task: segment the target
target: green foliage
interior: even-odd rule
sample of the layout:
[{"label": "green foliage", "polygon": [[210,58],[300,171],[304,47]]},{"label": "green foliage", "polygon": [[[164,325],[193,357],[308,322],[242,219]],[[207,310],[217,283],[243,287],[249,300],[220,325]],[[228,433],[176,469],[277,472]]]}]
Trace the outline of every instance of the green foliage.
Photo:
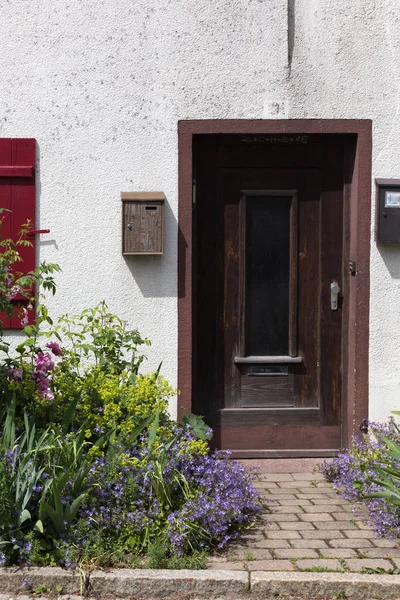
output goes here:
[{"label": "green foliage", "polygon": [[[139,368],[145,357],[138,352],[138,346],[149,343],[135,330],[128,330],[120,319],[109,312],[106,304],[102,303],[76,317],[63,316],[50,330],[39,331],[39,326],[27,326],[24,331],[27,337],[17,348],[19,358],[6,361],[0,368],[0,382],[3,390],[17,393],[17,425],[22,426],[24,410],[34,417],[38,430],[43,431],[48,427],[58,429],[67,410],[71,411],[71,428],[76,429],[85,426],[85,437],[94,441],[104,432],[113,427],[128,437],[142,419],[165,411],[169,399],[175,392],[165,379],[158,372],[147,374],[139,374]],[[32,365],[39,353],[45,352],[40,335],[46,340],[52,337],[67,342],[62,347],[51,341],[45,345],[59,348],[51,373],[47,375],[51,392],[43,395],[32,375]],[[20,369],[21,375],[16,381],[10,380],[8,372],[10,366]],[[53,323],[42,304],[40,310],[42,322]]]},{"label": "green foliage", "polygon": [[379,487],[381,491],[365,494],[365,498],[381,498],[390,504],[400,508],[400,471],[394,465],[398,465],[400,460],[400,445],[388,437],[377,432],[377,436],[382,440],[382,456],[385,457],[387,464],[375,465],[370,466],[370,473],[376,474],[368,477],[368,482],[374,484]]},{"label": "green foliage", "polygon": [[201,417],[191,413],[184,415],[182,420],[184,424],[188,424],[194,431],[199,439],[204,440],[210,440],[212,437],[212,430],[206,425],[204,421]]},{"label": "green foliage", "polygon": [[141,336],[137,330],[127,330],[125,322],[115,315],[109,312],[106,303],[103,301],[93,308],[82,311],[80,315],[76,316],[65,315],[59,319],[58,324],[50,333],[55,335],[59,339],[69,340],[71,346],[72,356],[79,365],[83,360],[92,362],[104,373],[115,375],[134,383],[141,364],[145,357],[137,352],[139,345],[150,345],[149,340]]},{"label": "green foliage", "polygon": [[[116,427],[128,437],[142,419],[159,411],[164,411],[167,407],[169,398],[175,391],[161,375],[151,374],[137,374],[134,383],[121,379],[119,375],[105,372],[98,366],[88,367],[81,376],[69,369],[70,357],[65,354],[54,369],[53,387],[54,399],[43,399],[37,394],[25,402],[26,409],[32,414],[41,429],[49,425],[56,428],[69,406],[74,406],[72,422],[74,428],[84,426],[86,439],[96,439],[104,432],[113,427]],[[22,387],[23,396],[28,396],[24,392]]]},{"label": "green foliage", "polygon": [[205,551],[196,551],[189,555],[178,556],[177,554],[170,555],[169,545],[166,538],[160,537],[151,544],[147,550],[146,559],[141,566],[144,568],[167,569],[190,569],[197,570],[206,568],[206,564],[208,557],[208,553]]}]

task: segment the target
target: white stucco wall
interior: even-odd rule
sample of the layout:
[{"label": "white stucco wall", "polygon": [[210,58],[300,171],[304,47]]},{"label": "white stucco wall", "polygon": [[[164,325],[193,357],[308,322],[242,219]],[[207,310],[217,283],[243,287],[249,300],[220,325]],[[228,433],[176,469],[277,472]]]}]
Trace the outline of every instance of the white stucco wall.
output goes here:
[{"label": "white stucco wall", "polygon": [[[163,373],[176,385],[177,361],[177,123],[179,119],[208,118],[372,118],[374,123],[373,177],[400,177],[399,138],[400,41],[397,34],[400,16],[399,0],[294,0],[294,41],[292,65],[289,72],[287,44],[287,0],[80,0],[2,0],[0,24],[0,137],[35,137],[39,145],[37,226],[51,229],[51,234],[40,239],[39,259],[59,263],[63,270],[58,279],[58,294],[50,303],[53,313],[76,312],[103,299],[132,326],[137,327],[153,341],[148,367],[153,368],[163,359]],[[371,304],[370,401],[372,418],[384,418],[390,409],[397,408],[400,377],[396,354],[400,346],[400,248],[379,248],[371,243]],[[167,197],[165,256],[123,259],[120,249],[120,191],[163,190]]]}]

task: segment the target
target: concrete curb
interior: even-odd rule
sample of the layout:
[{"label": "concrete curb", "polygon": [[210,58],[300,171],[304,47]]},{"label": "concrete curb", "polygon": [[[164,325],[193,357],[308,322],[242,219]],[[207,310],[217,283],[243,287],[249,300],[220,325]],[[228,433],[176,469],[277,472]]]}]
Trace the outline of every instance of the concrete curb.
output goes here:
[{"label": "concrete curb", "polygon": [[251,575],[251,592],[257,597],[268,598],[290,596],[301,599],[309,599],[314,598],[321,600],[325,597],[330,598],[345,598],[349,600],[375,600],[379,599],[390,600],[400,599],[400,575],[375,575],[351,573],[274,572],[254,571]]},{"label": "concrete curb", "polygon": [[193,595],[200,598],[209,598],[215,596],[237,597],[248,593],[249,587],[249,574],[245,571],[216,571],[212,572],[206,571],[180,570],[147,570],[111,570],[107,572],[95,571],[90,574],[90,592],[94,597],[109,594],[122,598],[130,596],[148,598],[167,598],[178,594]]},{"label": "concrete curb", "polygon": [[[244,570],[238,571],[145,570],[115,569],[108,571],[93,571],[86,577],[57,568],[34,568],[28,569],[0,568],[0,594],[23,594],[26,599],[30,591],[44,585],[43,597],[51,593],[58,596],[62,587],[62,596],[80,594],[81,585],[88,597],[108,599],[129,598],[152,600],[167,598],[191,599],[234,598],[284,598],[289,597],[303,600],[344,597],[350,600],[374,600],[378,599],[395,600],[400,598],[400,575],[376,575],[349,573],[328,573],[261,571],[248,572]],[[6,600],[1,595],[0,600]]]},{"label": "concrete curb", "polygon": [[248,595],[249,587],[249,573],[245,571],[225,571],[187,570],[113,569],[106,571],[93,571],[88,575],[84,576],[57,568],[34,568],[26,569],[0,568],[0,593],[25,594],[39,586],[45,586],[46,590],[56,594],[62,587],[62,594],[79,594],[81,587],[85,594],[93,598],[110,597],[116,598],[155,599],[169,598],[176,595],[189,597],[208,598],[227,595],[232,598],[241,597]]}]

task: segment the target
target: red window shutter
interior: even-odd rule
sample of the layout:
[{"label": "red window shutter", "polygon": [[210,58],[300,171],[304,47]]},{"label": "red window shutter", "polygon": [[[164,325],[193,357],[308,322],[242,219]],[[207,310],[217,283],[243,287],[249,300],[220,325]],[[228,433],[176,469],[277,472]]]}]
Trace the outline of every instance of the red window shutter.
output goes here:
[{"label": "red window shutter", "polygon": [[[35,153],[36,145],[34,139],[4,139],[0,140],[0,207],[10,209],[11,213],[3,213],[4,221],[2,235],[16,239],[22,225],[29,220],[35,229]],[[31,236],[32,247],[20,247],[19,251],[23,261],[16,269],[26,273],[35,268],[35,236]],[[11,319],[2,314],[0,316],[4,328],[22,329],[19,315],[21,308],[27,304],[27,300],[21,296],[14,299],[15,309]],[[29,324],[34,322],[34,311],[28,311]]]}]

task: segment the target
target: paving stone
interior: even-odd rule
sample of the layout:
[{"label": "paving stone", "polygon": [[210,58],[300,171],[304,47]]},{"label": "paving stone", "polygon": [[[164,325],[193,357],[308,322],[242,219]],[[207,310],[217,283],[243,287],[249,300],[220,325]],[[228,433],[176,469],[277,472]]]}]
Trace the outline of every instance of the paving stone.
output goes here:
[{"label": "paving stone", "polygon": [[283,550],[278,549],[274,552],[275,556],[282,559],[287,558],[287,559],[304,558],[319,558],[318,553],[313,549],[308,548],[308,549],[305,548],[301,549],[281,549]]},{"label": "paving stone", "polygon": [[[253,486],[257,489],[277,490],[278,489],[279,489],[277,484],[273,482],[259,482],[255,481],[257,482],[253,482]],[[292,480],[291,485],[293,485],[293,481]]]},{"label": "paving stone", "polygon": [[249,571],[292,571],[296,569],[290,560],[275,560],[258,561],[254,561],[248,562],[246,566]]},{"label": "paving stone", "polygon": [[[307,513],[326,513],[327,511],[327,506],[325,505],[313,505],[309,506],[305,505],[303,510]],[[339,507],[335,505],[336,506],[329,506],[329,512],[330,510],[334,510],[336,511],[341,509]],[[347,514],[346,517],[348,518]]]},{"label": "paving stone", "polygon": [[319,529],[332,530],[343,530],[341,531],[352,529],[356,530],[358,529],[355,524],[349,521],[350,522],[343,522],[334,521],[330,522],[315,522],[315,527]]},{"label": "paving stone", "polygon": [[266,521],[273,522],[281,522],[279,521],[288,522],[295,522],[299,520],[297,515],[295,514],[267,514],[263,519],[265,518]]},{"label": "paving stone", "polygon": [[343,559],[352,558],[359,558],[359,557],[354,549],[346,548],[348,549],[332,549],[322,550],[321,553],[325,558],[339,558]]},{"label": "paving stone", "polygon": [[359,520],[355,520],[354,522],[356,526],[360,529],[365,530],[371,530],[370,526],[365,523],[364,522]]},{"label": "paving stone", "polygon": [[320,481],[324,480],[324,476],[320,473],[293,473],[292,475],[294,480],[311,481]]},{"label": "paving stone", "polygon": [[332,512],[331,514],[334,519],[338,521],[348,521],[352,519],[352,517],[349,513],[345,512]]},{"label": "paving stone", "polygon": [[245,566],[244,566],[243,562],[236,562],[227,561],[223,562],[209,562],[207,565],[207,569],[210,570],[245,570]]},{"label": "paving stone", "polygon": [[310,548],[317,549],[328,548],[327,544],[322,540],[318,539],[316,540],[305,539],[301,540],[295,540],[291,541],[293,548]]},{"label": "paving stone", "polygon": [[267,523],[263,522],[262,525],[263,529],[260,531],[266,533],[270,531],[280,530],[278,523],[272,522]]},{"label": "paving stone", "polygon": [[[274,514],[293,514],[302,513],[303,511],[299,506],[298,504],[296,505],[287,505],[283,506],[281,505],[277,505],[271,506],[271,510],[272,510]],[[310,507],[313,508],[315,507]]]},{"label": "paving stone", "polygon": [[379,559],[381,560],[372,559],[374,560],[362,559],[347,559],[346,563],[351,571],[356,572],[360,571],[364,568],[377,569],[382,568],[388,571],[393,569],[392,564],[387,560]]},{"label": "paving stone", "polygon": [[279,524],[282,530],[288,530],[297,531],[310,530],[314,529],[313,524],[311,523],[301,521],[297,522],[286,522],[283,521],[279,523]]},{"label": "paving stone", "polygon": [[232,553],[233,555],[228,554],[228,558],[233,561],[242,561],[263,560],[271,559],[273,558],[270,552],[266,549],[258,549],[250,548],[252,549],[240,550],[236,550]]},{"label": "paving stone", "polygon": [[269,539],[261,542],[256,543],[254,547],[257,548],[267,548],[271,549],[280,548],[289,548],[291,547],[287,540],[285,539]]},{"label": "paving stone", "polygon": [[322,493],[316,492],[318,493],[305,493],[299,494],[301,493],[296,494],[296,497],[299,498],[304,499],[308,499],[313,501],[316,499],[320,500],[322,503],[322,500],[328,499],[330,498],[326,495]]},{"label": "paving stone", "polygon": [[292,481],[296,478],[292,474],[288,473],[282,473],[278,474],[269,474],[263,475],[262,480],[262,481],[275,482],[289,481],[294,482]]},{"label": "paving stone", "polygon": [[371,540],[374,545],[378,547],[385,548],[398,548],[398,542],[391,540],[376,538],[374,535]]},{"label": "paving stone", "polygon": [[310,500],[304,499],[299,500],[298,498],[293,498],[295,499],[279,499],[278,503],[282,506],[295,506],[299,507],[299,505],[306,506],[310,506],[312,505]]},{"label": "paving stone", "polygon": [[301,482],[297,485],[297,483],[292,480],[290,481],[282,481],[277,484],[281,489],[288,488],[299,489],[304,486],[303,485]]},{"label": "paving stone", "polygon": [[298,482],[300,483],[302,488],[306,488],[310,489],[319,490],[324,489],[332,491],[334,486],[330,483],[322,479],[323,480],[316,481],[315,485],[311,484],[311,480],[310,482]]},{"label": "paving stone", "polygon": [[314,559],[312,560],[308,559],[304,559],[296,561],[296,567],[302,570],[319,569],[334,570],[343,571],[343,567],[338,560],[330,559]]},{"label": "paving stone", "polygon": [[278,531],[272,531],[267,534],[268,539],[274,540],[285,539],[301,539],[301,534],[297,531],[285,530],[282,530]]},{"label": "paving stone", "polygon": [[359,539],[363,538],[367,539],[371,539],[371,541],[374,541],[374,537],[375,537],[372,531],[370,530],[346,530],[344,535],[348,538],[352,539],[356,538]]},{"label": "paving stone", "polygon": [[207,564],[210,564],[214,562],[222,563],[223,562],[227,562],[227,558],[225,554],[225,553],[218,551],[218,553],[216,552],[208,557],[207,562]]},{"label": "paving stone", "polygon": [[396,548],[372,548],[368,549],[362,550],[363,555],[367,558],[385,558],[387,557],[400,558],[400,549]]},{"label": "paving stone", "polygon": [[332,540],[328,543],[334,548],[351,548],[356,549],[367,548],[371,548],[372,546],[371,542],[366,539],[361,538],[359,539],[338,539]]},{"label": "paving stone", "polygon": [[349,505],[349,501],[344,498],[338,494],[334,493],[334,494],[327,492],[326,496],[337,504],[342,505]]},{"label": "paving stone", "polygon": [[305,530],[300,532],[303,539],[324,539],[328,540],[335,539],[343,539],[344,537],[343,533],[339,531],[333,530]]},{"label": "paving stone", "polygon": [[302,521],[313,522],[326,522],[333,521],[333,517],[329,514],[328,513],[308,514],[304,513],[299,515],[299,516]]},{"label": "paving stone", "polygon": [[347,502],[347,501],[340,502],[338,498],[333,498],[327,497],[325,498],[313,498],[312,501],[313,501],[315,505],[330,505],[328,506],[335,505],[339,505],[338,507],[339,511],[341,509],[344,502],[348,503]]},{"label": "paving stone", "polygon": [[398,567],[400,570],[400,558],[394,557],[392,557],[391,560],[395,565],[397,569]]},{"label": "paving stone", "polygon": [[298,491],[298,495],[303,496],[310,494],[311,494],[315,495],[324,493],[324,489],[319,490],[312,486],[310,486],[300,485],[300,481],[297,487]]},{"label": "paving stone", "polygon": [[271,495],[267,496],[264,497],[267,499],[271,499],[277,501],[279,501],[283,499],[292,500],[292,499],[297,501],[297,497],[295,494],[277,493],[278,494],[272,493]]},{"label": "paving stone", "polygon": [[265,536],[264,536],[261,531],[259,534],[252,536],[245,536],[238,538],[231,543],[237,543],[244,546],[248,547],[257,542],[257,541],[261,541],[265,539]]}]

